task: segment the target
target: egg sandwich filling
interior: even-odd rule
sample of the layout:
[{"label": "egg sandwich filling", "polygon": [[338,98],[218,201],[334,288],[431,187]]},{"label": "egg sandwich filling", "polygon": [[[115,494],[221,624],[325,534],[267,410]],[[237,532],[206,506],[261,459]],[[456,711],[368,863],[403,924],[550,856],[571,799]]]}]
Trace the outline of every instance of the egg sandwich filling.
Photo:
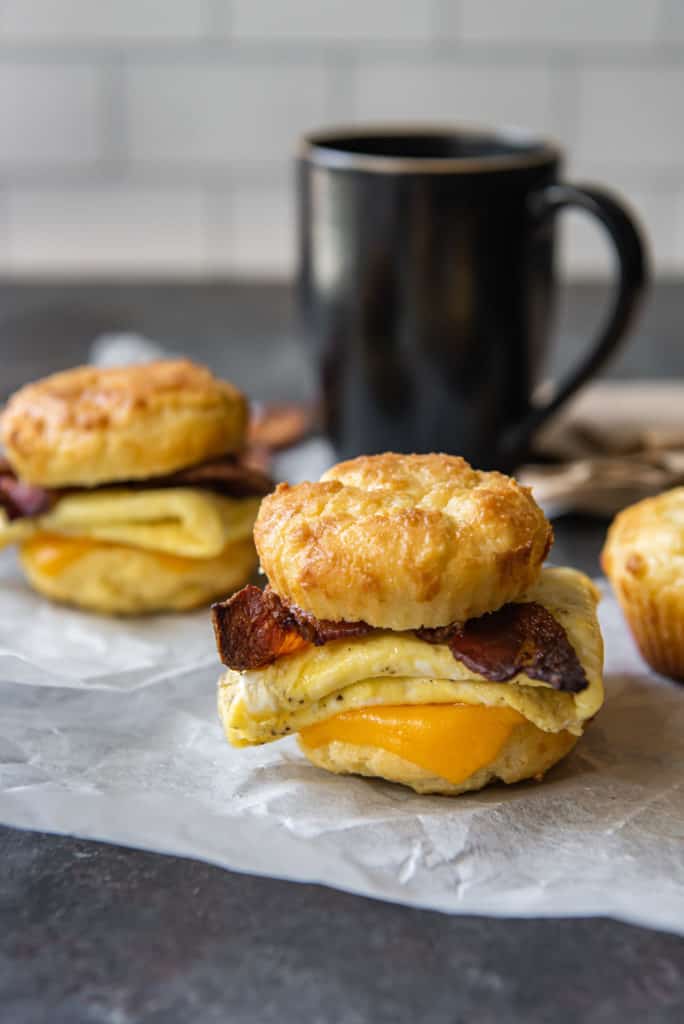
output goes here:
[{"label": "egg sandwich filling", "polygon": [[260,498],[232,498],[196,488],[134,489],[114,487],[72,492],[56,498],[51,508],[41,514],[9,518],[6,511],[0,508],[0,548],[12,543],[29,544],[35,549],[43,539],[49,539],[49,548],[56,553],[63,538],[65,550],[77,539],[93,544],[99,542],[114,543],[192,558],[210,558],[220,553],[227,545],[250,536]]},{"label": "egg sandwich filling", "polygon": [[[243,474],[233,460],[223,460],[228,466],[229,479],[221,478],[220,465],[195,467],[172,477],[120,485],[79,488],[44,489],[18,480],[7,465],[0,470],[0,548],[17,543],[22,567],[34,587],[52,598],[112,613],[139,612],[164,608],[181,610],[207,601],[248,578],[254,568],[254,551],[251,534],[262,494],[271,485],[268,477],[248,466]],[[196,478],[201,486],[190,484]]]},{"label": "egg sandwich filling", "polygon": [[320,622],[297,610],[284,608],[275,595],[248,588],[212,609],[219,653],[227,669],[219,684],[219,708],[228,740],[236,746],[266,743],[296,732],[308,753],[334,743],[379,748],[456,783],[490,762],[517,729],[535,727],[542,743],[546,734],[555,734],[570,746],[602,704],[602,645],[595,610],[598,595],[591,581],[572,569],[546,569],[520,600],[481,618],[442,629],[399,632],[368,627],[365,623]]}]

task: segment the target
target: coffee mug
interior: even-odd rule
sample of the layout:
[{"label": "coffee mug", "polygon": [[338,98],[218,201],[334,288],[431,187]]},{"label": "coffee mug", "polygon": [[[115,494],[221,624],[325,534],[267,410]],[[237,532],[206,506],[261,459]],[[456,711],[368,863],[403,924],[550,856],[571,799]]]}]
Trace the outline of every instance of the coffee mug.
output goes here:
[{"label": "coffee mug", "polygon": [[[502,133],[425,126],[416,128],[358,129],[316,132],[303,139],[298,164],[300,231],[300,286],[305,328],[321,371],[323,425],[339,457],[390,450],[409,452],[441,451],[462,454],[477,467],[510,470],[526,456],[535,430],[600,369],[628,330],[647,280],[644,247],[634,220],[615,196],[593,185],[571,185],[560,180],[562,153],[550,142]],[[533,397],[548,349],[555,287],[554,268],[555,213],[570,206],[596,217],[611,237],[617,256],[617,284],[608,318],[592,346],[546,404],[536,404]]]}]

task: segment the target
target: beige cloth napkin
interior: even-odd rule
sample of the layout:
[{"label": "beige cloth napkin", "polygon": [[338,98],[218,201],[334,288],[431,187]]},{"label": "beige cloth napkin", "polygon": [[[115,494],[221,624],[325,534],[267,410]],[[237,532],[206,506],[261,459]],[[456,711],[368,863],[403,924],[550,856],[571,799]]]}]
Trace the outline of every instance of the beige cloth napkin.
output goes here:
[{"label": "beige cloth napkin", "polygon": [[684,483],[684,382],[650,381],[602,383],[591,385],[577,396],[535,439],[532,459],[516,473],[519,480],[532,487],[535,497],[550,515],[572,511],[608,516],[634,501]]}]

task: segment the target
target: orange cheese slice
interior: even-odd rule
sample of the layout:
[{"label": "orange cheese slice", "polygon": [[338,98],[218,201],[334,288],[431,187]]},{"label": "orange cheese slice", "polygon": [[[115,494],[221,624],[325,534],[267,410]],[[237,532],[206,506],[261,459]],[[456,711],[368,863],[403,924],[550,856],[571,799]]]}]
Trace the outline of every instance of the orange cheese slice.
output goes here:
[{"label": "orange cheese slice", "polygon": [[479,705],[455,704],[451,705],[413,705],[369,707],[348,711],[302,729],[300,735],[305,745],[314,748],[336,741],[357,745],[379,747],[452,783],[460,783],[495,759],[516,726],[525,721],[524,716],[510,708]]},{"label": "orange cheese slice", "polygon": [[[37,570],[48,577],[56,577],[65,570],[74,562],[95,549],[117,551],[124,557],[131,547],[124,544],[79,537],[73,537],[45,532],[40,532],[23,542],[22,549],[26,555],[31,558]],[[163,567],[181,573],[206,560],[145,549],[149,554],[154,556]]]},{"label": "orange cheese slice", "polygon": [[57,576],[71,564],[93,549],[101,546],[101,542],[84,538],[74,538],[43,532],[36,534],[25,541],[22,545],[22,551],[33,560],[38,570],[45,575],[52,577]]}]

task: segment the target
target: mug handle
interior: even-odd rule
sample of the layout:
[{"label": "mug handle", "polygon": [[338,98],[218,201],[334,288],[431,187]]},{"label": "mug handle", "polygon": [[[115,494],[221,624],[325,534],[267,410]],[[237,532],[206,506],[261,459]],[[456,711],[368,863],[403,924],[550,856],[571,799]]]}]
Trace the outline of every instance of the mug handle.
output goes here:
[{"label": "mug handle", "polygon": [[636,315],[648,278],[645,246],[636,223],[618,199],[605,190],[592,185],[576,185],[555,182],[535,192],[529,198],[529,212],[538,230],[551,216],[568,207],[578,208],[592,215],[603,225],[614,245],[617,256],[617,282],[610,312],[593,345],[577,366],[558,387],[549,402],[543,405],[535,405],[509,438],[507,446],[512,460],[522,455],[533,433],[550,417],[585,383],[599,371],[621,342]]}]

